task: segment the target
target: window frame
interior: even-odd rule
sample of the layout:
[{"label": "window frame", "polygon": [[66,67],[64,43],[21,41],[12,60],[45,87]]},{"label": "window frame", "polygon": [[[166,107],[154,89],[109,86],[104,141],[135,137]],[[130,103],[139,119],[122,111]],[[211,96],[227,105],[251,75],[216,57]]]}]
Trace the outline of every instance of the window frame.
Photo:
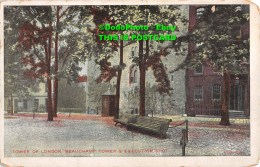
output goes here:
[{"label": "window frame", "polygon": [[[213,85],[212,86],[212,100],[221,100],[221,99],[222,91],[221,93],[222,88],[220,84],[215,84]],[[218,99],[214,97],[214,90],[215,86],[218,86],[219,92],[219,98]]]},{"label": "window frame", "polygon": [[[194,74],[203,74],[203,69],[204,71],[203,65],[201,65],[199,66],[195,68],[194,69]],[[197,72],[197,68],[200,67],[201,66],[201,72]]]},{"label": "window frame", "polygon": [[37,98],[35,98],[34,101],[34,107],[38,108],[39,106],[39,101],[41,101]]},{"label": "window frame", "polygon": [[[198,100],[202,101],[203,99],[203,86],[199,85],[195,86],[194,87],[194,100]],[[197,93],[196,88],[201,88],[201,91],[198,92],[201,92],[201,98],[196,98],[197,94],[195,93]]]},{"label": "window frame", "polygon": [[129,84],[131,87],[131,84],[133,84],[137,83],[137,69],[135,65],[131,65],[133,66],[130,66],[129,77]]},{"label": "window frame", "polygon": [[242,7],[243,6],[239,5],[235,7],[235,12],[242,11]]},{"label": "window frame", "polygon": [[196,19],[200,19],[202,15],[203,15],[205,11],[205,7],[200,7],[196,9]]},{"label": "window frame", "polygon": [[28,100],[27,99],[23,99],[23,107],[24,109],[28,109]]},{"label": "window frame", "polygon": [[131,56],[134,57],[135,55],[135,49],[136,48],[132,47],[131,52]]}]

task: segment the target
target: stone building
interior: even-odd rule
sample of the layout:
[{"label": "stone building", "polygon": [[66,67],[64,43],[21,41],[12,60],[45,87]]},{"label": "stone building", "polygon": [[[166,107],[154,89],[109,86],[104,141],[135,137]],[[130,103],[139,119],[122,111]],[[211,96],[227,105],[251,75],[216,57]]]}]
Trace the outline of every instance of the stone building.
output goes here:
[{"label": "stone building", "polygon": [[[182,115],[185,111],[185,102],[186,98],[185,83],[185,70],[181,70],[173,74],[170,74],[169,71],[174,70],[184,59],[187,54],[187,50],[188,44],[183,43],[181,47],[181,51],[176,52],[171,48],[170,53],[167,57],[160,58],[167,69],[168,76],[172,90],[169,95],[160,94],[156,91],[157,89],[157,83],[155,82],[155,78],[151,69],[148,69],[146,73],[146,100],[145,98],[146,106],[146,114],[173,115]],[[137,57],[139,48],[138,47],[138,41],[132,44],[127,44],[128,41],[124,41],[125,46],[123,50],[124,59],[125,67],[122,72],[121,82],[120,89],[120,112],[138,112],[139,104],[139,69],[138,65],[133,62],[132,57]],[[101,99],[101,95],[105,93],[109,89],[115,95],[115,91],[116,77],[108,83],[96,83],[95,80],[99,76],[100,72],[99,66],[95,64],[94,60],[89,60],[87,63],[87,74],[88,78],[87,87],[87,107],[93,109],[97,108],[101,108],[102,104]],[[185,34],[188,30],[188,24],[185,25],[178,21],[176,26],[177,26],[178,31],[174,31],[173,35],[176,35],[178,41],[178,36]],[[160,43],[151,39],[150,44],[150,51],[158,50],[168,45],[171,41]],[[119,53],[115,53],[115,56],[110,61],[112,66],[115,66],[119,64]],[[180,10],[184,16],[188,18],[188,6],[183,5],[180,6]],[[145,40],[144,42],[144,54],[145,52]],[[99,112],[100,115],[100,109]]]},{"label": "stone building", "polygon": [[10,112],[11,110],[11,103],[13,103],[14,111],[15,113],[20,112],[33,112],[34,110],[37,112],[46,112],[47,110],[46,105],[47,107],[47,91],[46,84],[44,83],[39,83],[39,84],[38,88],[30,89],[29,92],[30,92],[28,97],[24,96],[25,97],[20,97],[15,94],[11,95],[13,96],[13,101],[12,101],[10,96],[4,98],[4,107],[5,111]]}]

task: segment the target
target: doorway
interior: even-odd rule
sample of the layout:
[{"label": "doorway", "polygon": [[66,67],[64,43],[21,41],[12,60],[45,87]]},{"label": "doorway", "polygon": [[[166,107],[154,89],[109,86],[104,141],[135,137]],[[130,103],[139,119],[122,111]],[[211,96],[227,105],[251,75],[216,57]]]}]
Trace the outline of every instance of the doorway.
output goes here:
[{"label": "doorway", "polygon": [[230,110],[243,111],[244,111],[244,106],[245,90],[245,86],[243,85],[233,85],[235,86],[231,86],[230,99],[230,107],[229,105]]}]

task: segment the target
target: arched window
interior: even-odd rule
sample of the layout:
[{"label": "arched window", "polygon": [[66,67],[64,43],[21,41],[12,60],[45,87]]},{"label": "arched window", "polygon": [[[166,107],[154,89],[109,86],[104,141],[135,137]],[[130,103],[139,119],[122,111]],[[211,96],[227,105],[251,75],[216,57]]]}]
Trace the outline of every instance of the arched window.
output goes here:
[{"label": "arched window", "polygon": [[235,12],[242,11],[242,6],[238,6],[235,8]]},{"label": "arched window", "polygon": [[205,8],[197,8],[196,13],[196,17],[199,18],[202,16],[205,11]]},{"label": "arched window", "polygon": [[130,68],[129,79],[129,83],[130,87],[132,85],[130,84],[137,83],[137,67],[134,65],[133,64]]},{"label": "arched window", "polygon": [[134,83],[137,83],[137,69],[135,69],[134,74],[134,81],[133,79]]},{"label": "arched window", "polygon": [[172,73],[171,77],[171,81],[174,81],[174,75]]}]

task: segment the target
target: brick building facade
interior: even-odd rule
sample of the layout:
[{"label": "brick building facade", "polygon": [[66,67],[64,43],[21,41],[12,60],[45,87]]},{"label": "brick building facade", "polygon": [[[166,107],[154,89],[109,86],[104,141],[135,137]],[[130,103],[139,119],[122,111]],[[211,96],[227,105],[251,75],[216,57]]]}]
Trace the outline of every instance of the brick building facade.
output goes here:
[{"label": "brick building facade", "polygon": [[[186,105],[186,114],[190,116],[201,115],[221,115],[221,89],[223,86],[223,78],[221,73],[215,71],[209,66],[205,63],[206,64],[201,66],[194,69],[186,69],[186,84],[187,88]],[[231,74],[231,83],[230,102],[229,106],[230,112],[235,111],[239,111],[247,116],[251,115],[250,114],[249,105],[249,75],[243,75],[235,76]],[[188,32],[192,31],[196,25],[200,15],[202,15],[205,10],[204,7],[206,6],[189,6],[189,21]],[[238,30],[239,34],[238,38],[249,38],[249,23],[247,23],[241,26],[240,26]],[[197,48],[194,43],[190,42],[188,47],[189,53]],[[241,10],[248,10],[248,6],[241,6]],[[246,62],[243,64],[247,66],[249,70],[249,64]]]}]

